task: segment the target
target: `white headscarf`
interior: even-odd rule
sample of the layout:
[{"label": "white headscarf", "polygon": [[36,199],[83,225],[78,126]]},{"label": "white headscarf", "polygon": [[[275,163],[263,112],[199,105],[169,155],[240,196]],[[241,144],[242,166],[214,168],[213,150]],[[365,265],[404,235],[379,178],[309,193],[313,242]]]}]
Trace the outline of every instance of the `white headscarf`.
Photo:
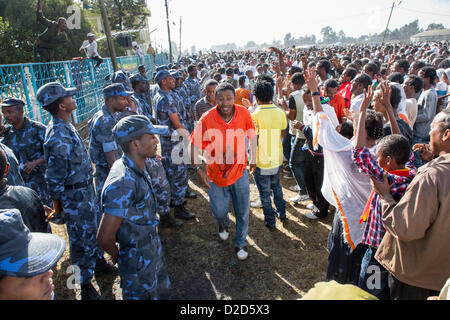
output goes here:
[{"label": "white headscarf", "polygon": [[440,79],[438,80],[443,82],[443,75],[446,71],[442,68],[438,69],[437,68],[436,72],[439,78]]},{"label": "white headscarf", "polygon": [[447,68],[445,71],[446,75],[448,80],[450,81],[450,68]]}]

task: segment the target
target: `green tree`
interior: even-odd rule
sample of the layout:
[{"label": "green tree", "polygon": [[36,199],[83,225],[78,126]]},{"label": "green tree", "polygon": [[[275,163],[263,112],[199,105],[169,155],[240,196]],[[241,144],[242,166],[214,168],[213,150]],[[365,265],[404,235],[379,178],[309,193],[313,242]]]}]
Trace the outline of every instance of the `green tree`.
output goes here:
[{"label": "green tree", "polygon": [[445,29],[445,28],[443,24],[431,23],[431,25],[430,23],[426,29],[426,31],[440,29]]},{"label": "green tree", "polygon": [[293,42],[294,38],[293,40],[291,33],[287,33],[284,38],[284,45],[287,47],[291,46]]},{"label": "green tree", "polygon": [[[2,50],[0,57],[0,64],[9,63],[18,63],[33,62],[33,45],[38,34],[42,33],[46,28],[38,23],[36,17],[36,0],[18,0],[12,1],[4,0],[0,0],[0,15],[2,18],[2,28],[7,31],[0,33],[0,40],[2,48],[8,48],[5,55]],[[55,51],[55,60],[57,61],[70,59],[82,55],[78,50],[82,43],[86,38],[86,34],[91,31],[91,25],[85,17],[83,10],[80,10],[81,15],[80,20],[81,24],[79,29],[66,30],[69,40],[66,45],[58,47]],[[74,5],[72,0],[41,0],[44,17],[51,20],[57,20],[59,16],[68,18],[67,10],[70,6]]]},{"label": "green tree", "polygon": [[243,47],[246,48],[254,48],[259,46],[254,42],[254,41],[250,41]]},{"label": "green tree", "polygon": [[[112,29],[117,30],[122,30],[137,29],[142,28],[145,24],[146,18],[150,16],[150,12],[147,7],[145,0],[105,0],[104,2],[107,9],[109,21]],[[99,10],[99,5],[97,0],[89,0],[88,2],[94,10]]]},{"label": "green tree", "polygon": [[14,31],[10,25],[7,19],[0,16],[0,58],[1,64],[12,64],[16,62],[14,56],[17,50],[14,38]]},{"label": "green tree", "polygon": [[323,43],[328,44],[332,44],[338,41],[338,37],[336,34],[330,26],[325,26],[327,27],[322,28],[321,32]]}]

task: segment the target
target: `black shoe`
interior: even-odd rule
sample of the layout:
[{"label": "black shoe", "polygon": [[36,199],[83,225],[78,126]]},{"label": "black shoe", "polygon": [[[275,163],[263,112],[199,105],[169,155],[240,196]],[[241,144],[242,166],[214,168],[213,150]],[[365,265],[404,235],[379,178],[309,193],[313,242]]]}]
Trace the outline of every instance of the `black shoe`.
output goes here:
[{"label": "black shoe", "polygon": [[285,220],[287,219],[286,215],[282,216],[281,217],[277,211],[276,216],[281,222],[287,221]]},{"label": "black shoe", "polygon": [[184,206],[185,205],[178,205],[180,206],[175,206],[174,212],[174,216],[185,220],[189,220],[195,218],[195,214],[192,213],[188,211],[187,210]]},{"label": "black shoe", "polygon": [[81,300],[100,300],[100,296],[90,281],[89,283],[82,285],[81,286]]},{"label": "black shoe", "polygon": [[185,198],[190,199],[195,199],[197,198],[197,194],[196,194],[190,190],[187,190],[185,196]]},{"label": "black shoe", "polygon": [[276,225],[272,226],[265,222],[265,224],[264,222],[265,226],[270,230],[268,231],[273,231],[277,228],[274,226]]},{"label": "black shoe", "polygon": [[183,226],[183,224],[182,222],[177,220],[174,218],[168,213],[160,216],[160,221],[159,226],[162,228],[177,228]]},{"label": "black shoe", "polygon": [[107,263],[105,259],[103,258],[97,260],[96,265],[94,271],[96,276],[101,275],[117,275],[118,273],[118,268]]}]

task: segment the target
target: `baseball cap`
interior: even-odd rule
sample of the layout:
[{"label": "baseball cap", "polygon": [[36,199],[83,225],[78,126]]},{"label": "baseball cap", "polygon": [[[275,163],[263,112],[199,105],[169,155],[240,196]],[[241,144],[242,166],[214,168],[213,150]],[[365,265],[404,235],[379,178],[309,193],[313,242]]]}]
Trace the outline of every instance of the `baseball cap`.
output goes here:
[{"label": "baseball cap", "polygon": [[166,65],[163,65],[159,66],[155,69],[157,73],[158,72],[162,70],[169,70],[168,66]]},{"label": "baseball cap", "polygon": [[96,36],[92,33],[88,33],[87,36],[87,37],[91,37]]},{"label": "baseball cap", "polygon": [[129,84],[129,79],[127,73],[121,70],[118,71],[113,73],[110,78],[112,83],[122,83],[125,87],[125,89],[130,91],[131,89],[130,85]]},{"label": "baseball cap", "polygon": [[107,100],[109,97],[118,95],[123,96],[129,96],[133,94],[133,91],[127,91],[125,87],[122,83],[114,83],[105,87],[103,90],[104,99]]},{"label": "baseball cap", "polygon": [[158,71],[156,75],[154,81],[155,79],[155,82],[159,84],[162,80],[163,80],[167,77],[172,75],[168,72],[170,71],[164,70],[160,70],[162,71]]},{"label": "baseball cap", "polygon": [[145,134],[151,134],[168,135],[168,126],[154,126],[146,116],[140,115],[132,115],[126,117],[122,119],[114,126],[113,130],[117,143],[121,144],[127,142],[129,142],[138,138]]},{"label": "baseball cap", "polygon": [[175,70],[170,70],[169,72],[172,77],[176,79],[182,78],[181,73],[179,71]]},{"label": "baseball cap", "polygon": [[56,82],[51,82],[44,85],[38,89],[36,96],[37,99],[42,106],[46,106],[56,101],[61,98],[74,96],[76,94],[77,88],[67,88],[63,87],[60,83]]},{"label": "baseball cap", "polygon": [[140,82],[147,82],[148,80],[144,78],[141,74],[134,74],[134,75],[130,77],[130,79],[131,83]]},{"label": "baseball cap", "polygon": [[22,106],[26,104],[22,99],[20,99],[12,97],[7,97],[7,98],[3,100],[0,104],[1,107],[7,106],[11,106],[22,105]]},{"label": "baseball cap", "polygon": [[121,70],[114,72],[111,76],[111,82],[115,83],[119,83],[128,84],[128,76],[126,72],[122,70]]},{"label": "baseball cap", "polygon": [[24,223],[20,211],[16,209],[2,209],[0,212],[0,274],[3,275],[17,277],[32,277],[43,273],[54,267],[64,252],[66,244],[64,240],[58,236],[47,233],[31,233]]}]

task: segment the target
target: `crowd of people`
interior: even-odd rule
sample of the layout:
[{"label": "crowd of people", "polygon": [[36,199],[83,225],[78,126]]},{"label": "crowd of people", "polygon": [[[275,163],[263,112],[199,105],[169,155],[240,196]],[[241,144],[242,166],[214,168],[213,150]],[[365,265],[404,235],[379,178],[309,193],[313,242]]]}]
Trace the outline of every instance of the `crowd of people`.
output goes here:
[{"label": "crowd of people", "polygon": [[[450,226],[450,107],[449,98],[450,62],[448,42],[415,44],[357,45],[323,48],[271,48],[259,51],[211,52],[182,58],[175,63],[157,67],[151,80],[147,79],[145,65],[140,65],[135,75],[121,70],[108,76],[103,90],[104,104],[89,122],[89,144],[88,149],[69,119],[76,108],[75,88],[66,88],[56,82],[47,83],[37,90],[37,100],[53,118],[47,126],[26,118],[24,110],[25,102],[14,97],[4,99],[0,105],[7,125],[1,128],[0,173],[0,255],[0,299],[52,298],[51,270],[65,250],[61,239],[51,234],[50,222],[67,225],[72,264],[80,268],[81,299],[100,299],[91,282],[93,274],[119,273],[124,299],[170,299],[170,283],[158,228],[182,228],[184,222],[197,216],[185,207],[186,201],[198,197],[188,186],[188,170],[195,172],[197,181],[207,190],[212,216],[216,220],[218,237],[225,242],[229,239],[230,199],[233,206],[236,224],[234,243],[237,260],[249,258],[247,239],[250,208],[262,208],[268,233],[288,220],[280,175],[295,180],[297,196],[286,200],[295,203],[310,202],[306,219],[317,220],[327,217],[332,206],[336,209],[328,242],[329,258],[325,280],[354,285],[380,299],[425,299],[438,295],[450,276],[450,252],[445,248]],[[250,175],[259,191],[259,201],[250,202]]]}]

